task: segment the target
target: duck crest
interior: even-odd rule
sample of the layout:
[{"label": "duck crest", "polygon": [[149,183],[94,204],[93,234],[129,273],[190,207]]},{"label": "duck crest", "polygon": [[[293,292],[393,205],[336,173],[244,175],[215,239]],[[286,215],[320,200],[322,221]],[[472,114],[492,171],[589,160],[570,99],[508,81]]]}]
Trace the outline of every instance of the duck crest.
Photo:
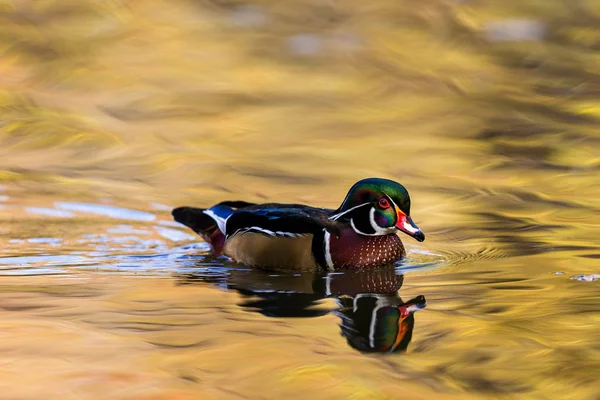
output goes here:
[{"label": "duck crest", "polygon": [[369,268],[376,267],[393,263],[401,259],[405,254],[405,249],[399,237],[395,234],[372,236],[367,236],[359,234],[351,228],[347,228],[340,231],[339,237],[325,233],[324,238],[324,243],[325,261],[329,269],[348,269]]}]

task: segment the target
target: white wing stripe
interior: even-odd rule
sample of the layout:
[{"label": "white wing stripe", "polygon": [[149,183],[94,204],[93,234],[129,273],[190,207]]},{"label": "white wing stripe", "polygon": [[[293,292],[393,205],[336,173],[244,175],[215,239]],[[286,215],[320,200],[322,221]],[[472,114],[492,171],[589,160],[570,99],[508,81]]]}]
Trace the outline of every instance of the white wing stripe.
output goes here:
[{"label": "white wing stripe", "polygon": [[226,225],[227,219],[220,217],[213,212],[212,210],[208,209],[202,212],[210,217],[216,222],[219,229],[222,233],[226,233]]},{"label": "white wing stripe", "polygon": [[267,234],[271,236],[297,237],[303,236],[303,233],[298,233],[278,231],[273,231],[258,227],[253,226],[253,227],[240,228],[231,235],[227,236],[230,237],[235,236],[235,235],[253,231]]}]

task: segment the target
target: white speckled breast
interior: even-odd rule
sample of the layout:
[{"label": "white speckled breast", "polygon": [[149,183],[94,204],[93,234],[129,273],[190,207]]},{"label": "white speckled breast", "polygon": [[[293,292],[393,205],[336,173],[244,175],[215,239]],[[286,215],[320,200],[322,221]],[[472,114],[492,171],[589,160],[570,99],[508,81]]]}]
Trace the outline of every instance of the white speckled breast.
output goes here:
[{"label": "white speckled breast", "polygon": [[399,237],[395,234],[376,236],[367,236],[358,234],[351,229],[342,230],[339,239],[332,235],[330,236],[329,249],[334,268],[341,269],[371,268],[391,264],[403,258],[405,254],[405,250]]}]

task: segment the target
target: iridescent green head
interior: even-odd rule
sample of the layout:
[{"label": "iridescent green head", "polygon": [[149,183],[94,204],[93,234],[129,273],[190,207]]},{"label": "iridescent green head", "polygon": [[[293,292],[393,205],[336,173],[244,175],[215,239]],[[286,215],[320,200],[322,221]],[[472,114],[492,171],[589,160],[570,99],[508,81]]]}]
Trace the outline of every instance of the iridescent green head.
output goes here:
[{"label": "iridescent green head", "polygon": [[355,183],[349,191],[341,205],[333,214],[332,219],[339,220],[344,219],[348,220],[355,231],[360,234],[370,236],[387,235],[399,230],[413,237],[419,241],[423,241],[425,237],[423,232],[413,222],[410,216],[410,199],[409,194],[405,187],[395,181],[379,178],[368,178]]}]

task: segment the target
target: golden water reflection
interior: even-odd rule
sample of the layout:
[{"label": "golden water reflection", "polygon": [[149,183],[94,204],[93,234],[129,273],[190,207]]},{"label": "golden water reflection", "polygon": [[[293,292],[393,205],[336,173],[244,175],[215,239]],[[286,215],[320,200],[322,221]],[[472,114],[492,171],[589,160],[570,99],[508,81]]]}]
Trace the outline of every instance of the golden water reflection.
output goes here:
[{"label": "golden water reflection", "polygon": [[[298,2],[193,0],[48,1],[0,0],[0,394],[10,399],[115,399],[342,398],[598,398],[600,368],[599,203],[599,71],[600,7],[597,1],[537,0],[528,2],[475,0]],[[409,257],[397,270],[404,278],[400,291],[326,290],[309,278],[264,275],[210,256],[200,239],[171,221],[170,208],[183,204],[205,206],[224,200],[298,202],[335,209],[353,183],[371,175],[403,182],[412,195],[412,217],[428,236],[422,244],[403,237]],[[420,296],[427,298],[427,307],[405,318],[412,335],[405,350],[388,354],[368,351],[371,332],[395,335],[376,325],[404,328],[391,307],[374,316],[372,308],[388,303],[399,309]],[[354,284],[375,279],[363,274],[348,280]],[[276,295],[256,293],[280,285]]]}]

